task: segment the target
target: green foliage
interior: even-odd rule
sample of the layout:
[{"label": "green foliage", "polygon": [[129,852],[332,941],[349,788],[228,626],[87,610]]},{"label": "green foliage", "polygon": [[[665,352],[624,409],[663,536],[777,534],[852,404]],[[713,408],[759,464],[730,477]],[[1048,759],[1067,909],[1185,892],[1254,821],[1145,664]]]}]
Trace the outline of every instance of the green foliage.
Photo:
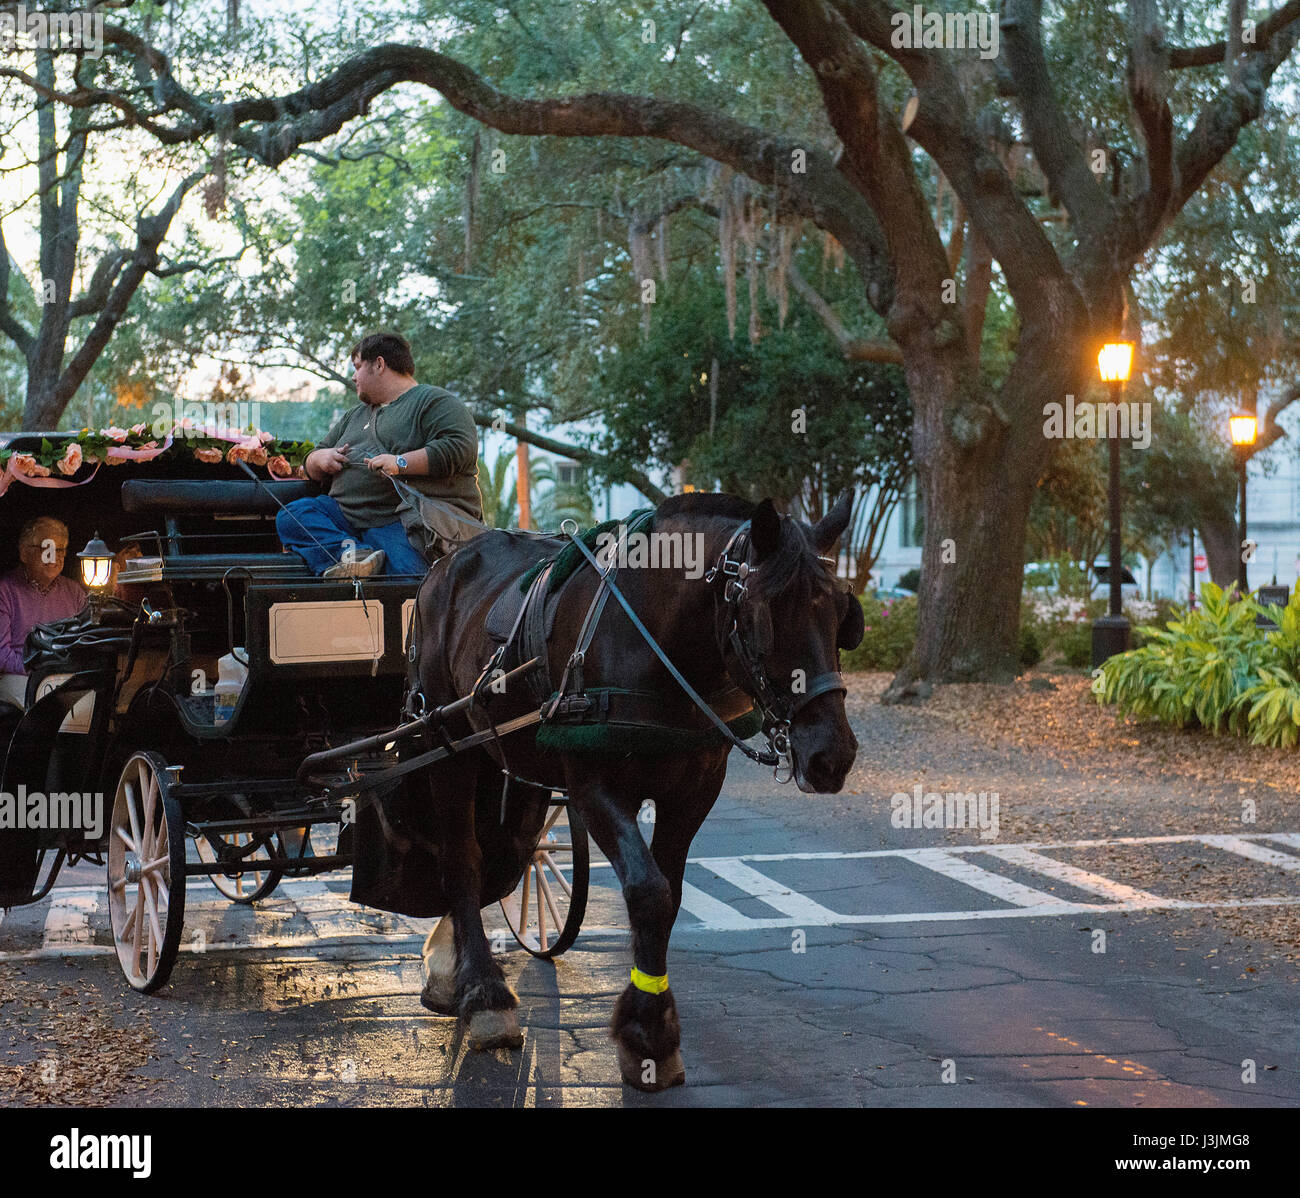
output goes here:
[{"label": "green foliage", "polygon": [[[649,336],[610,347],[602,377],[608,399],[604,452],[639,465],[648,462],[665,467],[687,463],[689,482],[758,499],[769,496],[785,502],[806,494],[810,482],[819,498],[832,500],[851,485],[900,491],[910,472],[911,409],[900,371],[890,366],[846,363],[842,352],[811,312],[795,306],[781,329],[774,306],[760,303],[767,333],[754,345],[742,333],[733,339],[727,328],[722,287],[711,273],[699,272],[684,283],[675,300],[657,306]],[[803,431],[793,431],[796,408],[805,414]],[[739,326],[748,303],[741,299]]]},{"label": "green foliage", "polygon": [[1099,672],[1092,689],[1100,702],[1116,706],[1120,714],[1152,719],[1182,727],[1203,727],[1217,734],[1224,732],[1249,737],[1254,744],[1291,747],[1300,739],[1300,593],[1294,594],[1277,631],[1266,634],[1256,626],[1255,617],[1267,610],[1252,600],[1233,603],[1219,587],[1207,583],[1201,591],[1202,605],[1195,613],[1181,612],[1163,628],[1143,628],[1146,640],[1142,647],[1108,660]]},{"label": "green foliage", "polygon": [[842,652],[840,658],[843,670],[868,671],[894,671],[900,667],[912,650],[916,638],[918,607],[917,599],[912,598],[890,601],[882,601],[864,595],[858,598],[864,613],[864,634],[862,642],[856,648]]},{"label": "green foliage", "polygon": [[921,576],[921,571],[917,566],[903,573],[900,577],[897,584],[900,588],[919,592]]}]

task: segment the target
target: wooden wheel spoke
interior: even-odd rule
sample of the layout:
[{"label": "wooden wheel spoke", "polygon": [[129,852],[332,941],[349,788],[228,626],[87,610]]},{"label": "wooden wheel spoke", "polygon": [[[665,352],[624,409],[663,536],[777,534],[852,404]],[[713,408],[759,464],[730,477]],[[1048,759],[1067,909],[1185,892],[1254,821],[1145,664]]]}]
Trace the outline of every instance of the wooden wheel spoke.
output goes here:
[{"label": "wooden wheel spoke", "polygon": [[154,960],[157,948],[162,943],[163,937],[159,916],[158,903],[158,896],[155,892],[149,878],[143,878],[141,884],[147,894],[146,908],[153,937],[151,941],[151,957],[150,972],[154,967]]},{"label": "wooden wheel spoke", "polygon": [[138,851],[141,844],[141,833],[138,820],[137,807],[137,794],[134,786],[130,781],[124,780],[123,785],[129,822],[133,841],[132,848]]},{"label": "wooden wheel spoke", "polygon": [[524,872],[522,890],[519,906],[519,913],[518,930],[522,935],[526,929],[532,869],[532,862]]},{"label": "wooden wheel spoke", "polygon": [[541,949],[545,951],[548,947],[546,928],[545,913],[543,906],[543,894],[546,884],[540,866],[535,864],[534,868],[537,874],[537,893],[536,902],[538,921],[538,938]]},{"label": "wooden wheel spoke", "polygon": [[141,866],[142,872],[147,873],[155,873],[169,862],[169,856],[165,854],[152,859]]},{"label": "wooden wheel spoke", "polygon": [[565,809],[562,805],[553,807],[539,835],[539,841],[544,839]]},{"label": "wooden wheel spoke", "polygon": [[545,853],[541,855],[543,860],[568,898],[572,900],[572,888],[553,859],[550,853]]},{"label": "wooden wheel spoke", "polygon": [[538,872],[538,881],[539,893],[543,893],[553,921],[553,925],[557,933],[562,929],[564,921],[560,915],[553,892],[540,866]]},{"label": "wooden wheel spoke", "polygon": [[130,928],[131,970],[138,976],[140,972],[140,960],[142,944],[144,933],[144,896],[142,887],[137,884],[135,896],[136,900],[131,919]]},{"label": "wooden wheel spoke", "polygon": [[116,826],[113,831],[131,851],[138,853],[140,850],[137,842],[133,841],[130,835],[126,829],[120,826]]}]

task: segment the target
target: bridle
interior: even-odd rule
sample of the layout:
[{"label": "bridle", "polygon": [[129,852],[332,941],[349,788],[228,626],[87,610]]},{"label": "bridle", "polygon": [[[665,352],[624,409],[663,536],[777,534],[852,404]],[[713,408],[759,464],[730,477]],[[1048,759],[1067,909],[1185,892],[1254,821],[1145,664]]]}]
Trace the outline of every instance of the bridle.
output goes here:
[{"label": "bridle", "polygon": [[740,626],[741,605],[748,597],[747,579],[760,568],[747,562],[751,538],[751,521],[746,520],[736,528],[705,577],[706,584],[723,583],[719,593],[722,604],[718,626],[718,647],[728,672],[736,683],[755,701],[763,720],[763,731],[776,754],[790,761],[789,728],[797,713],[816,697],[834,690],[848,692],[839,670],[822,672],[809,679],[805,690],[797,694],[775,687],[765,671],[763,651],[748,642]]}]

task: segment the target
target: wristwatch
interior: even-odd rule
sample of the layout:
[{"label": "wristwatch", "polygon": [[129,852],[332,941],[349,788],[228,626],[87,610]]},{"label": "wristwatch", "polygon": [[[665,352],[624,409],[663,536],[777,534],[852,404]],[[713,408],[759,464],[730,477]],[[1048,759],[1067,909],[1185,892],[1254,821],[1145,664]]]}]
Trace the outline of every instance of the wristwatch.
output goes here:
[{"label": "wristwatch", "polygon": [[403,456],[397,456],[395,462],[398,474],[403,473],[408,469],[407,459]]}]

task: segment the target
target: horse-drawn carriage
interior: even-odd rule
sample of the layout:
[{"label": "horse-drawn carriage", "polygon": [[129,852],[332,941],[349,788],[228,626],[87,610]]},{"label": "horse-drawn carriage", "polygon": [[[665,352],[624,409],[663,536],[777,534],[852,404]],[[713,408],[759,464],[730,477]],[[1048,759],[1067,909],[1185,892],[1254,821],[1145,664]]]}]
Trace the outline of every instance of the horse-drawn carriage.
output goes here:
[{"label": "horse-drawn carriage", "polygon": [[[861,610],[822,562],[849,519],[848,497],[814,527],[728,496],[681,496],[611,531],[602,557],[592,536],[486,532],[437,561],[424,578],[318,579],[275,538],[275,514],[315,484],[254,478],[250,471],[161,460],[99,474],[76,489],[11,488],[1,499],[0,561],[12,559],[16,529],[37,512],[62,518],[103,583],[81,616],[34,630],[28,639],[26,711],[0,716],[0,793],[74,810],[69,794],[102,802],[103,826],[57,819],[0,829],[0,906],[39,901],[67,860],[90,860],[106,868],[109,912],[120,965],[133,988],[150,992],[166,982],[181,943],[186,880],[206,877],[234,902],[257,902],[282,880],[352,866],[352,900],[413,916],[446,916],[426,947],[425,1006],[467,1019],[477,1047],[519,1046],[516,1000],[487,944],[479,911],[497,901],[521,945],[548,958],[572,945],[586,908],[588,827],[624,888],[635,964],[611,1029],[625,1080],[655,1090],[684,1079],[665,959],[690,843],[721,789],[731,748],[790,772],[804,791],[838,791],[857,750],[845,714],[835,649],[861,639]],[[679,547],[689,536],[714,567],[701,579],[668,562],[617,574],[629,540],[652,532]],[[653,842],[647,845],[636,817],[647,800],[657,804]],[[113,547],[139,550],[109,577]],[[766,748],[744,743],[762,728]]]},{"label": "horse-drawn carriage", "polygon": [[[85,543],[105,559],[101,569],[106,584],[113,549],[132,549],[108,585],[92,588],[86,611],[30,635],[25,656],[28,673],[25,711],[0,703],[0,794],[9,796],[9,819],[0,820],[0,906],[17,906],[44,898],[66,863],[89,860],[106,868],[111,923],[120,963],[131,986],[147,992],[161,987],[169,977],[181,944],[186,880],[208,878],[219,892],[238,904],[267,898],[284,877],[302,877],[351,866],[354,829],[351,825],[362,793],[373,797],[407,784],[400,774],[386,788],[365,784],[379,774],[420,753],[417,728],[395,731],[408,689],[408,655],[418,577],[374,577],[363,584],[315,577],[295,554],[282,552],[275,535],[274,515],[293,499],[317,492],[316,483],[249,479],[233,468],[158,462],[100,471],[83,488],[39,489],[13,485],[0,501],[4,538],[0,559],[16,557],[16,533],[31,514],[54,515],[70,527],[70,552]],[[560,795],[548,806],[523,876],[499,897],[506,921],[529,952],[552,957],[573,943],[586,903],[587,836],[576,816],[571,827]],[[28,438],[0,438],[0,446],[23,449]],[[316,754],[317,773],[300,772],[302,762]],[[219,691],[223,670],[239,680]],[[92,578],[95,557],[78,555]]]}]

